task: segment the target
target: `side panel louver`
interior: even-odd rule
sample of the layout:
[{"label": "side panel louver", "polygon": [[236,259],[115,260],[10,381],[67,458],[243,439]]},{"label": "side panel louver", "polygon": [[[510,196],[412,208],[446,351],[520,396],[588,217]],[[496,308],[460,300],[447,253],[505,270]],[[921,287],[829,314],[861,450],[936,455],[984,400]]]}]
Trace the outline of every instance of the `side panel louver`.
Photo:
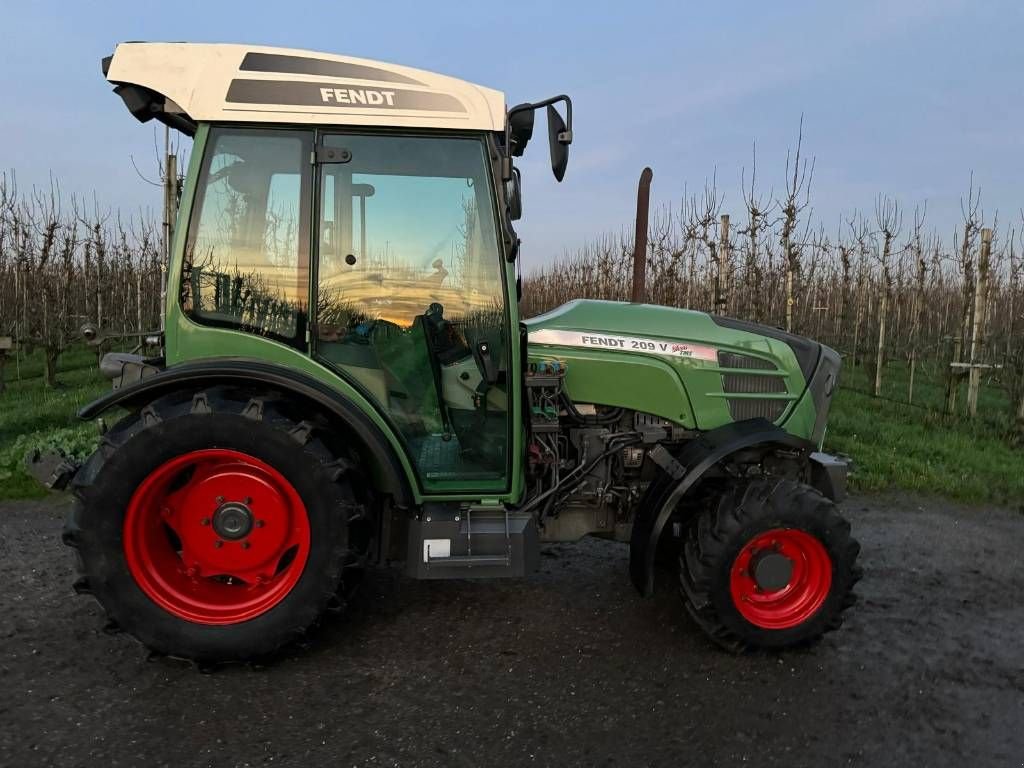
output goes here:
[{"label": "side panel louver", "polygon": [[[782,374],[777,375],[730,373],[722,373],[723,392],[727,394],[783,394],[788,391]],[[769,398],[727,398],[730,415],[735,421],[760,417],[775,421],[782,416],[788,404],[788,400]],[[740,369],[754,371],[776,371],[776,367],[772,362],[758,357],[731,352],[721,351],[718,356],[720,366],[724,368]]]}]

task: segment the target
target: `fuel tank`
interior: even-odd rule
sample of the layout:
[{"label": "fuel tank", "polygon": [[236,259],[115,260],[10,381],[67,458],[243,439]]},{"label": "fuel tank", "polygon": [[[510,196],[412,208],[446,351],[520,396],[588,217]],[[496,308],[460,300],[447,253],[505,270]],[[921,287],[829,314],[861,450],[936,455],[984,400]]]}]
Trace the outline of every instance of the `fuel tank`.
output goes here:
[{"label": "fuel tank", "polygon": [[578,299],[526,321],[530,367],[544,361],[558,361],[566,368],[563,386],[574,402],[624,408],[652,414],[691,429],[708,430],[733,421],[763,417],[804,438],[813,439],[824,429],[824,420],[839,371],[839,356],[833,351],[811,340],[773,328],[684,309],[652,305]]}]

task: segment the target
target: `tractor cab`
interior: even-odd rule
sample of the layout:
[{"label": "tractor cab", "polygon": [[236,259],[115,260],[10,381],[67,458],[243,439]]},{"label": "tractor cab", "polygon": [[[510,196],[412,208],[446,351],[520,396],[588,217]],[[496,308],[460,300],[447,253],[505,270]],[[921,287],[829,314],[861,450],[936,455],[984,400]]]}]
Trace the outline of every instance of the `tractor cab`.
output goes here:
[{"label": "tractor cab", "polygon": [[512,485],[511,450],[517,438],[515,373],[521,364],[513,263],[519,243],[511,223],[520,214],[519,177],[511,156],[521,155],[532,134],[534,110],[544,107],[549,113],[552,169],[562,179],[572,131],[553,106],[567,96],[506,110],[503,96],[495,91],[420,70],[336,56],[242,46],[132,43],[120,45],[104,71],[132,113],[141,120],[157,119],[196,138],[171,268],[166,343],[168,364],[230,352],[233,338],[219,331],[234,330],[277,343],[280,355],[341,377],[389,424],[425,490],[508,492]]}]

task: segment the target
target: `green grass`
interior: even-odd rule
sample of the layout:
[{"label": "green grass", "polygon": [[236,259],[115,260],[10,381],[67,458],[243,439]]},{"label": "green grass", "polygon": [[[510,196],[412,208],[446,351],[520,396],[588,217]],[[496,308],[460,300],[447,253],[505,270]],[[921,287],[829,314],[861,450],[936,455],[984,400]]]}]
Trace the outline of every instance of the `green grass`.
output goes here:
[{"label": "green grass", "polygon": [[96,426],[78,420],[75,414],[81,406],[109,391],[110,383],[99,374],[94,350],[80,347],[65,352],[59,363],[58,381],[62,385],[56,389],[45,389],[43,378],[44,361],[41,352],[22,358],[18,367],[12,359],[6,366],[6,389],[0,396],[0,499],[34,498],[43,496],[47,493],[24,469],[24,456],[35,448],[43,451],[60,448],[70,455],[82,457],[91,451],[97,439]]},{"label": "green grass", "polygon": [[[893,363],[884,370],[882,398],[871,397],[869,380],[862,369],[844,369],[842,386],[833,403],[825,449],[851,455],[856,466],[852,487],[862,490],[900,489],[939,494],[971,503],[1024,504],[1024,450],[1013,445],[1010,436],[1012,428],[1011,410],[1005,392],[991,383],[980,389],[978,417],[948,416],[941,412],[946,396],[939,365],[926,366],[915,378],[915,406],[895,401],[906,399],[908,375],[905,363]],[[966,393],[963,387],[957,400],[962,414]]]},{"label": "green grass", "polygon": [[[858,490],[900,489],[938,494],[973,503],[1024,504],[1024,449],[1013,447],[1008,438],[1012,425],[1006,393],[992,383],[983,386],[979,400],[979,417],[973,420],[960,416],[951,417],[940,414],[945,395],[939,364],[924,365],[917,378],[914,407],[898,402],[906,399],[907,372],[905,364],[895,362],[886,367],[882,398],[872,398],[868,379],[862,368],[845,368],[843,386],[834,400],[825,449],[851,455],[857,468],[851,483]],[[29,451],[59,449],[82,458],[90,452],[98,439],[95,425],[78,421],[75,414],[82,405],[109,391],[109,384],[98,372],[93,350],[75,347],[61,358],[59,379],[63,387],[53,391],[43,387],[43,357],[38,353],[21,362],[21,381],[12,360],[7,367],[8,390],[0,395],[0,499],[33,498],[47,494],[24,470],[23,458]],[[962,408],[966,392],[962,392],[958,401]]]}]

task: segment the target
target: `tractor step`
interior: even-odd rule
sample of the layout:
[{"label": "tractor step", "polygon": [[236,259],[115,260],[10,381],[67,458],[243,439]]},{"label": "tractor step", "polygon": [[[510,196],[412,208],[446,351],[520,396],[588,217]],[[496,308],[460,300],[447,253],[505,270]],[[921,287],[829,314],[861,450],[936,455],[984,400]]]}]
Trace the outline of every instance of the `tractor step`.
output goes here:
[{"label": "tractor step", "polygon": [[455,504],[427,504],[409,527],[407,570],[410,576],[420,579],[451,579],[521,577],[537,568],[539,561],[539,538],[535,520],[532,515],[509,511],[501,507],[466,506]]},{"label": "tractor step", "polygon": [[474,555],[439,557],[430,557],[428,550],[428,558],[426,562],[429,564],[443,564],[452,567],[464,567],[469,568],[481,566],[498,566],[507,567],[511,565],[511,557],[509,554],[503,555]]}]

